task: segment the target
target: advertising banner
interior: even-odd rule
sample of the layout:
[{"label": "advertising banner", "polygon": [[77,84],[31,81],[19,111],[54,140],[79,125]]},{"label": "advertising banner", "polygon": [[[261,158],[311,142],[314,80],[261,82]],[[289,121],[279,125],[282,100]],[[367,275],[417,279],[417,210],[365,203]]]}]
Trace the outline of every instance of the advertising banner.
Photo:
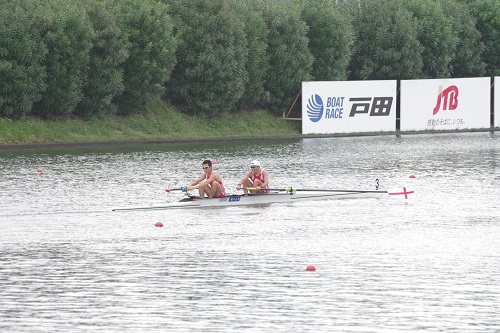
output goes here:
[{"label": "advertising banner", "polygon": [[396,131],[396,80],[387,81],[328,81],[302,82],[302,134],[327,134],[361,132],[373,132]]},{"label": "advertising banner", "polygon": [[400,131],[425,130],[441,130],[490,128],[490,77],[480,78],[436,79],[424,80],[402,80],[400,96]]},{"label": "advertising banner", "polygon": [[500,127],[500,77],[495,77],[494,80],[494,127]]}]

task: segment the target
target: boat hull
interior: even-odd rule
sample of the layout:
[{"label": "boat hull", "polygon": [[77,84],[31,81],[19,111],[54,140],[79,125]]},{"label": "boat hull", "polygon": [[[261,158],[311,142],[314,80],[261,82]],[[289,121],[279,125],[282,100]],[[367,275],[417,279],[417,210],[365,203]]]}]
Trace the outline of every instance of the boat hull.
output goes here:
[{"label": "boat hull", "polygon": [[141,210],[164,209],[185,208],[218,207],[225,207],[249,205],[259,205],[275,203],[282,203],[298,201],[313,200],[324,200],[350,198],[358,198],[378,196],[383,195],[387,195],[387,191],[345,191],[338,190],[329,192],[324,191],[312,192],[275,192],[264,194],[234,195],[230,195],[223,198],[201,199],[193,196],[185,198],[178,202],[155,206],[120,208],[113,209],[114,211],[125,210]]}]

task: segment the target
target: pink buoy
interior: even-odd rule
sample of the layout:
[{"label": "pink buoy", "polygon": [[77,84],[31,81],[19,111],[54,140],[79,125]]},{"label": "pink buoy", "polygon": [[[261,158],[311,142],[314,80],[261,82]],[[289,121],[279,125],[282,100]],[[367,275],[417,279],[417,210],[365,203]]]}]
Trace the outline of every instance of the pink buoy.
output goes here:
[{"label": "pink buoy", "polygon": [[43,169],[42,168],[38,168],[37,171],[39,173],[43,172]]},{"label": "pink buoy", "polygon": [[157,227],[163,227],[163,223],[162,222],[158,222],[154,225]]},{"label": "pink buoy", "polygon": [[315,271],[316,269],[314,265],[309,265],[306,267],[306,271]]},{"label": "pink buoy", "polygon": [[416,178],[415,175],[410,175],[409,178]]},{"label": "pink buoy", "polygon": [[213,166],[214,165],[218,164],[218,162],[216,161],[212,161]]}]

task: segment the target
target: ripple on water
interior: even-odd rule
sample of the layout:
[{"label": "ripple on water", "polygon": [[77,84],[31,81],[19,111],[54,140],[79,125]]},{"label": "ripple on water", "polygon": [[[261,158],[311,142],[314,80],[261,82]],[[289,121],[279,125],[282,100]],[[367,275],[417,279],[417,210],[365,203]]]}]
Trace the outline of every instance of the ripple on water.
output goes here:
[{"label": "ripple on water", "polygon": [[[70,332],[81,331],[126,332],[247,331],[376,332],[423,331],[494,332],[500,330],[500,264],[500,236],[499,215],[494,198],[500,197],[499,158],[500,142],[496,136],[478,134],[314,139],[204,145],[153,146],[156,148],[107,151],[40,151],[0,155],[0,288],[0,331],[31,332]],[[165,195],[164,188],[185,183],[201,174],[200,165],[205,158],[215,159],[230,192],[247,168],[250,159],[258,159],[271,174],[273,186],[320,188],[370,188],[378,177],[384,189],[410,185],[418,191],[413,201],[404,202],[387,198],[301,202],[254,207],[193,210],[111,212],[112,207],[153,205],[176,200],[178,195]],[[317,267],[315,272],[305,271],[310,263]],[[155,228],[155,222],[162,221],[164,228]],[[35,171],[43,166],[43,174]]]}]

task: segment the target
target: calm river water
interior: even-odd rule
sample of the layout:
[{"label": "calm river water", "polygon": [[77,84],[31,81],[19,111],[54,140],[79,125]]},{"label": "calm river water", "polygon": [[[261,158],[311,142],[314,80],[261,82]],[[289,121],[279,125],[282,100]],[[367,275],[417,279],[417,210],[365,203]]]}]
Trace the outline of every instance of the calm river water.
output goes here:
[{"label": "calm river water", "polygon": [[[308,139],[141,146],[137,147],[0,151],[0,332],[439,332],[500,332],[500,136],[498,132],[450,134]],[[371,189],[377,177],[384,189],[410,185],[417,191],[413,200],[404,201],[386,197],[302,202],[252,207],[112,212],[114,207],[155,205],[178,200],[181,194],[165,194],[165,187],[185,185],[202,174],[201,163],[206,158],[215,160],[230,193],[253,159],[259,159],[271,176],[272,187]],[[316,271],[306,271],[306,265],[315,265]],[[159,220],[165,227],[154,227]]]}]

